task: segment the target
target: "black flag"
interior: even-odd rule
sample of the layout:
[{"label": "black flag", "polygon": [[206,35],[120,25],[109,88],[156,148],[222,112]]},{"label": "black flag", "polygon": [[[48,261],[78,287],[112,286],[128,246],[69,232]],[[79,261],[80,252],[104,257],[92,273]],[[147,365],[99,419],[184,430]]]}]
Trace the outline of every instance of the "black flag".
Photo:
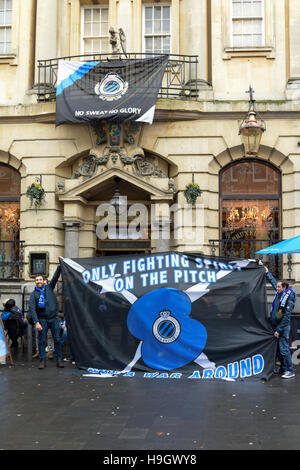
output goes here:
[{"label": "black flag", "polygon": [[130,120],[152,124],[157,96],[160,88],[168,59],[166,55],[144,59],[126,60],[116,60],[109,62],[95,62],[59,61],[58,78],[56,92],[56,126],[67,122],[80,123],[93,120],[102,119],[121,122],[126,120]]},{"label": "black flag", "polygon": [[162,374],[165,378],[172,374],[187,374],[194,378],[218,378],[229,380],[258,377],[268,379],[273,372],[276,349],[276,340],[267,318],[267,311],[264,268],[249,260],[231,260],[219,258],[205,258],[189,254],[172,252],[140,256],[139,255],[82,259],[63,259],[62,266],[64,293],[64,309],[67,321],[67,327],[76,364],[91,371],[117,371],[128,375],[139,371],[148,374]]}]

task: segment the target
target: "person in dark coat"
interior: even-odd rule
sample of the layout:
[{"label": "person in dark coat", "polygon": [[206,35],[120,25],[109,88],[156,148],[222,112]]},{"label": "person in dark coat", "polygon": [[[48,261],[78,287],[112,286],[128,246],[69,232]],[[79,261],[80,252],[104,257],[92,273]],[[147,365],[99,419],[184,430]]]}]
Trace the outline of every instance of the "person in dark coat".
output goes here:
[{"label": "person in dark coat", "polygon": [[54,292],[53,292],[61,273],[61,268],[59,265],[48,285],[44,283],[44,277],[41,275],[37,275],[35,279],[35,290],[31,293],[29,301],[29,311],[35,327],[38,332],[38,346],[40,363],[39,365],[39,369],[44,369],[46,365],[46,351],[45,351],[48,329],[50,329],[53,338],[55,354],[58,367],[65,367],[62,358],[62,351],[60,339],[60,322],[58,317],[57,304]]},{"label": "person in dark coat", "polygon": [[3,302],[4,310],[2,314],[1,313],[1,318],[3,322],[5,329],[7,330],[8,336],[11,341],[11,348],[18,348],[18,338],[23,336],[26,332],[27,326],[27,321],[24,317],[22,312],[16,305],[14,299],[7,299]]},{"label": "person in dark coat", "polygon": [[[282,378],[291,378],[295,376],[289,345],[290,324],[291,320],[291,313],[294,308],[296,300],[296,294],[291,288],[286,280],[277,281],[269,271],[265,265],[266,276],[269,281],[276,292],[271,308],[270,317],[270,322],[274,332],[274,336],[278,339],[278,346],[281,363],[280,372],[282,372]],[[258,265],[264,265],[260,260]]]}]

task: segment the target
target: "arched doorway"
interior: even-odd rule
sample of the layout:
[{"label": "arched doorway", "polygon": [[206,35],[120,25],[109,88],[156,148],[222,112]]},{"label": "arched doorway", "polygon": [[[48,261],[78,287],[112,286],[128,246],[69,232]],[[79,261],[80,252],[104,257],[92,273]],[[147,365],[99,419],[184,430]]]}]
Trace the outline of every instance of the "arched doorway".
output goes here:
[{"label": "arched doorway", "polygon": [[220,223],[222,251],[222,255],[244,258],[252,258],[255,252],[264,247],[280,240],[281,226],[281,172],[268,162],[256,159],[244,159],[231,163],[220,172],[220,210],[221,218]]},{"label": "arched doorway", "polygon": [[20,214],[20,188],[21,178],[19,172],[12,167],[3,163],[0,163],[0,279],[14,279],[20,277],[19,268],[19,250]]},{"label": "arched doorway", "polygon": [[[120,255],[155,251],[160,252],[169,250],[170,235],[167,239],[165,235],[171,225],[167,216],[169,207],[174,197],[175,192],[170,184],[169,178],[144,178],[123,168],[118,168],[115,164],[115,167],[100,171],[93,177],[83,180],[75,187],[67,188],[68,180],[64,192],[60,193],[59,200],[64,203],[64,218],[62,222],[65,227],[65,256],[69,258],[111,255]],[[116,195],[116,189],[118,189],[118,198],[126,198],[126,205],[125,212],[119,213],[109,210],[107,205],[112,205],[112,200]]]}]

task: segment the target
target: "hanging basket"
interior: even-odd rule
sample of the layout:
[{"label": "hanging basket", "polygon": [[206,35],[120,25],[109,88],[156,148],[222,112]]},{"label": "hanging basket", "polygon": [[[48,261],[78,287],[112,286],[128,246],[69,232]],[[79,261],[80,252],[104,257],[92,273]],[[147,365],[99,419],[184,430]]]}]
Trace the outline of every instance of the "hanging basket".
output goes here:
[{"label": "hanging basket", "polygon": [[191,183],[187,185],[185,190],[184,191],[184,195],[188,203],[194,206],[196,203],[197,198],[201,195],[203,191],[200,188],[198,184],[194,183]]},{"label": "hanging basket", "polygon": [[27,188],[26,195],[30,200],[30,207],[34,206],[36,210],[37,209],[40,208],[43,203],[45,199],[45,192],[41,185],[38,183],[33,183]]}]

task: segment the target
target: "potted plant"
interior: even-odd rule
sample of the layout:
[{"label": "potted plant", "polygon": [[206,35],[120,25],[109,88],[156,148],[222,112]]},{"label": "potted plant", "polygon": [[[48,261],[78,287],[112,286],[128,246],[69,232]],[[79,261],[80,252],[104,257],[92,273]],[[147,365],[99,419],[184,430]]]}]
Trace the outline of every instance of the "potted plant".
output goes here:
[{"label": "potted plant", "polygon": [[41,185],[42,184],[35,182],[37,183],[33,183],[27,188],[26,195],[30,200],[30,207],[34,206],[36,210],[41,207],[45,199],[45,192]]},{"label": "potted plant", "polygon": [[193,182],[187,185],[186,184],[186,189],[184,191],[184,195],[188,203],[193,205],[194,206],[198,197],[202,194],[203,191],[200,188],[198,184]]}]

